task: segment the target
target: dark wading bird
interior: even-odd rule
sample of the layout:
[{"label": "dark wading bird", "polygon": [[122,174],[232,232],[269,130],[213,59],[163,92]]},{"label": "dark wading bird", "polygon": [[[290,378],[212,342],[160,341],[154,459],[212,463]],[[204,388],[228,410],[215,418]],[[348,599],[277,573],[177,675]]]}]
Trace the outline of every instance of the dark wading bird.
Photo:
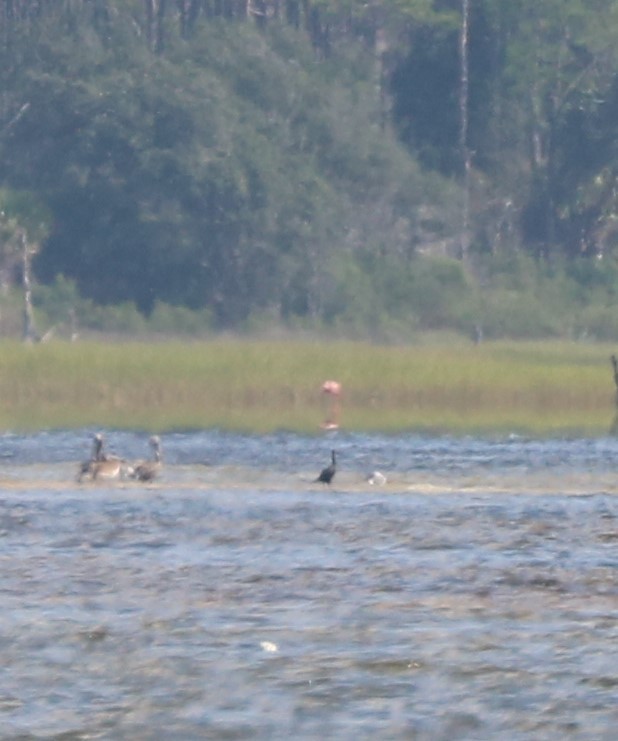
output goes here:
[{"label": "dark wading bird", "polygon": [[81,463],[78,472],[77,480],[80,484],[85,478],[92,480],[99,478],[115,478],[121,476],[124,461],[118,457],[106,454],[103,449],[104,443],[104,436],[100,433],[96,433],[93,439],[93,446],[91,458]]},{"label": "dark wading bird", "polygon": [[149,444],[153,451],[153,459],[148,461],[142,461],[134,464],[129,472],[129,476],[140,481],[150,481],[157,477],[162,467],[161,441],[159,437],[155,435],[149,439]]},{"label": "dark wading bird", "polygon": [[331,483],[335,475],[336,471],[336,454],[335,450],[331,450],[331,464],[323,469],[320,473],[315,482],[319,482],[327,484]]}]

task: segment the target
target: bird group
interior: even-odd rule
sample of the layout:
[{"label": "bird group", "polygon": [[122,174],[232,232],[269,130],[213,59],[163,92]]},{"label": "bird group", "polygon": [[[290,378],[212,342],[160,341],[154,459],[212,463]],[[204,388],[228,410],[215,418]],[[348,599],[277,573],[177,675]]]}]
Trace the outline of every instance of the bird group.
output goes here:
[{"label": "bird group", "polygon": [[[148,460],[142,460],[131,463],[125,459],[107,453],[104,449],[104,437],[100,432],[93,436],[93,445],[90,458],[84,461],[79,465],[77,479],[79,483],[86,481],[109,480],[123,478],[132,478],[142,482],[152,481],[160,474],[163,464],[160,438],[156,435],[149,437],[149,444],[152,450],[152,457]],[[337,454],[335,450],[331,450],[331,463],[321,470],[314,483],[331,484],[337,472]],[[378,471],[374,471],[367,476],[366,481],[372,485],[385,485],[386,477]]]},{"label": "bird group", "polygon": [[149,438],[149,444],[152,449],[152,458],[148,460],[142,460],[130,463],[125,459],[106,453],[104,449],[104,437],[100,432],[94,435],[91,457],[79,465],[77,480],[80,484],[85,480],[95,481],[100,480],[108,480],[122,478],[133,478],[143,482],[150,481],[158,476],[162,468],[161,442],[159,437],[155,435]]},{"label": "bird group", "polygon": [[[331,462],[329,465],[322,469],[318,476],[312,483],[316,483],[331,484],[337,471],[337,455],[335,450],[331,450]],[[387,482],[386,475],[376,470],[368,474],[365,480],[371,485],[384,486]]]}]

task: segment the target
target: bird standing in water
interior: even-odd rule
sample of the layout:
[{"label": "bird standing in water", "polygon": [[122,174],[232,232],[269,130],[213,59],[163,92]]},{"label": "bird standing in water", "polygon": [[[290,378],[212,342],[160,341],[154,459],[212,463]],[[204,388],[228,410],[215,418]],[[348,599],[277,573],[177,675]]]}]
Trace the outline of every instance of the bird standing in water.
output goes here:
[{"label": "bird standing in water", "polygon": [[160,472],[162,465],[161,442],[159,436],[155,435],[149,439],[149,443],[153,450],[153,459],[149,461],[145,461],[139,462],[133,466],[129,474],[132,478],[136,478],[140,481],[150,481],[156,478]]},{"label": "bird standing in water", "polygon": [[366,480],[370,485],[377,485],[382,486],[386,484],[387,482],[386,476],[379,471],[375,470],[377,471],[373,471],[367,475]]},{"label": "bird standing in water", "polygon": [[319,482],[327,484],[331,483],[335,475],[336,471],[336,454],[335,450],[331,450],[331,464],[323,469],[320,473],[315,482]]},{"label": "bird standing in water", "polygon": [[93,439],[93,451],[90,459],[81,463],[78,472],[77,482],[81,483],[85,478],[93,481],[99,478],[116,478],[120,476],[122,472],[123,460],[115,456],[109,455],[104,452],[104,438],[101,433],[97,433]]}]

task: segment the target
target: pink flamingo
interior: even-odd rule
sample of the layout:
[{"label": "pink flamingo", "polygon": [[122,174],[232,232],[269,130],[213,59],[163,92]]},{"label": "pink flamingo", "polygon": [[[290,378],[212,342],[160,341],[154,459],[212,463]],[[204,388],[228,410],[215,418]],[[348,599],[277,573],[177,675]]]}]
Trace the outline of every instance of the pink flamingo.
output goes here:
[{"label": "pink flamingo", "polygon": [[335,430],[339,428],[339,424],[341,412],[341,401],[342,387],[340,383],[334,380],[328,380],[323,383],[321,388],[322,392],[329,397],[330,405],[325,421],[321,424],[321,428],[327,430]]}]

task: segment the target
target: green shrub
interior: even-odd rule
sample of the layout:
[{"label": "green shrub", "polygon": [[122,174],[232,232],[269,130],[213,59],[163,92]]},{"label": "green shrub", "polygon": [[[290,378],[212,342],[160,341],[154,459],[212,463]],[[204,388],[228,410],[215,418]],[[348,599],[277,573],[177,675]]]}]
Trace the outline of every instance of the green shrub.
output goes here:
[{"label": "green shrub", "polygon": [[541,302],[533,295],[505,289],[499,289],[490,292],[485,296],[481,313],[481,324],[485,337],[490,338],[536,339],[547,337],[555,337],[563,334],[562,328],[556,320],[545,311]]},{"label": "green shrub", "polygon": [[23,314],[24,306],[23,293],[14,289],[7,289],[0,291],[0,334],[4,337],[21,337],[23,329]]},{"label": "green shrub", "polygon": [[185,307],[173,306],[161,302],[157,302],[147,322],[148,329],[152,332],[171,334],[202,335],[211,331],[213,324],[212,312],[206,309],[199,311],[194,311]]},{"label": "green shrub", "polygon": [[592,305],[584,308],[578,317],[574,329],[578,337],[606,341],[614,341],[618,340],[618,312],[615,306],[611,306]]},{"label": "green shrub", "polygon": [[144,315],[139,312],[134,303],[124,302],[111,306],[101,306],[90,303],[88,309],[80,317],[80,328],[91,329],[107,332],[116,332],[136,335],[145,334],[147,323]]},{"label": "green shrub", "polygon": [[33,292],[33,303],[41,315],[45,317],[46,323],[51,324],[64,323],[70,320],[71,311],[77,311],[82,303],[74,281],[66,279],[64,276],[60,275],[55,278],[54,282],[48,285],[37,285]]}]

